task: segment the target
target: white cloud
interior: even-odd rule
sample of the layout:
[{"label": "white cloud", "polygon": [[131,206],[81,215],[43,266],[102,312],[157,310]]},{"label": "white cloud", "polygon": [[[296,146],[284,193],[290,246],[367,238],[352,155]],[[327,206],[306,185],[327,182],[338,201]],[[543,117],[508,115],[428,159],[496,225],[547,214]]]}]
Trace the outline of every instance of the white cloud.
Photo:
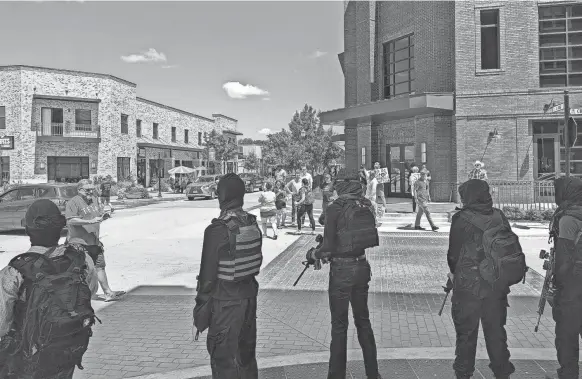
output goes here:
[{"label": "white cloud", "polygon": [[264,128],[260,130],[259,129],[258,133],[261,134],[267,135],[272,133],[272,130],[268,128]]},{"label": "white cloud", "polygon": [[252,85],[248,84],[244,85],[239,82],[227,82],[221,87],[225,90],[229,97],[236,99],[244,99],[250,96],[265,96],[269,94],[269,92]]},{"label": "white cloud", "polygon": [[309,57],[309,58],[313,59],[317,59],[322,57],[328,54],[327,52],[323,52],[323,51],[316,50],[316,51],[310,54]]},{"label": "white cloud", "polygon": [[178,67],[178,65],[164,65],[160,67],[163,69],[169,69]]},{"label": "white cloud", "polygon": [[157,50],[152,48],[146,51],[139,54],[132,54],[125,56],[120,57],[124,62],[129,63],[140,63],[163,62],[167,61],[166,55],[164,53],[156,51]]}]

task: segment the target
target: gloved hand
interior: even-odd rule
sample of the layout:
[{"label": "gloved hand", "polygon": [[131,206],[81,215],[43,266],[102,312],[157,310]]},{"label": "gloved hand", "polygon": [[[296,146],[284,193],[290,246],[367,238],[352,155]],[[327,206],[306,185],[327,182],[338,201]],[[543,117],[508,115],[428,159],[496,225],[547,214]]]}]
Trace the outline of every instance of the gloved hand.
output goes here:
[{"label": "gloved hand", "polygon": [[316,249],[314,248],[310,248],[306,254],[306,261],[307,261],[309,265],[313,265],[318,258],[315,255]]}]

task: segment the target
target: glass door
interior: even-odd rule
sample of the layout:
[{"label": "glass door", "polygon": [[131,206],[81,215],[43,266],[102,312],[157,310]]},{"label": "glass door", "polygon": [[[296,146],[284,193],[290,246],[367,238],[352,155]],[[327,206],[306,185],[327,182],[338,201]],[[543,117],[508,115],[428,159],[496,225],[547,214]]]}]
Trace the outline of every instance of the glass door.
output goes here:
[{"label": "glass door", "polygon": [[390,196],[399,197],[411,197],[408,179],[409,177],[409,165],[414,162],[415,154],[415,145],[409,145],[399,144],[397,145],[386,145],[386,152],[388,159],[390,177],[389,190],[384,192]]},{"label": "glass door", "polygon": [[558,156],[557,146],[558,142],[556,136],[536,136],[534,147],[536,159],[536,167],[535,176],[536,180],[551,180],[555,178],[558,170],[557,164]]}]

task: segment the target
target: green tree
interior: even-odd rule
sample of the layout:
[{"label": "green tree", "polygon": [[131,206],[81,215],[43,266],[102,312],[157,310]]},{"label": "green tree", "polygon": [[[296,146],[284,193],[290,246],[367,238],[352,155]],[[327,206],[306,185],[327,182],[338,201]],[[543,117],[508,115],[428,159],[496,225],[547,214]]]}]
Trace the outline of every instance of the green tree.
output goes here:
[{"label": "green tree", "polygon": [[239,145],[251,145],[253,144],[253,140],[250,138],[243,138],[238,141]]},{"label": "green tree", "polygon": [[304,160],[304,148],[300,141],[294,140],[291,133],[286,130],[281,130],[283,131],[268,135],[268,138],[262,148],[262,154],[264,162],[271,167],[282,166],[289,170],[299,169]]},{"label": "green tree", "polygon": [[255,171],[259,169],[260,163],[259,159],[253,150],[245,157],[244,162],[244,167],[245,169],[251,171]]},{"label": "green tree", "polygon": [[217,174],[222,174],[222,162],[234,159],[238,152],[238,147],[236,143],[222,134],[213,129],[210,133],[207,134],[205,141],[205,148],[203,153],[204,157],[208,162],[209,167]]}]

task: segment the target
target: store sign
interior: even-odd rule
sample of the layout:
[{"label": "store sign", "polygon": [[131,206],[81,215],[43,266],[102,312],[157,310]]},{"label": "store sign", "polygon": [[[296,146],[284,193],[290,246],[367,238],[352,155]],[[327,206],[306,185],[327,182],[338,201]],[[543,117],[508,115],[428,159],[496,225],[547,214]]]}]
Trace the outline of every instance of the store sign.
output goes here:
[{"label": "store sign", "polygon": [[14,136],[0,136],[0,150],[13,150],[14,148]]}]

